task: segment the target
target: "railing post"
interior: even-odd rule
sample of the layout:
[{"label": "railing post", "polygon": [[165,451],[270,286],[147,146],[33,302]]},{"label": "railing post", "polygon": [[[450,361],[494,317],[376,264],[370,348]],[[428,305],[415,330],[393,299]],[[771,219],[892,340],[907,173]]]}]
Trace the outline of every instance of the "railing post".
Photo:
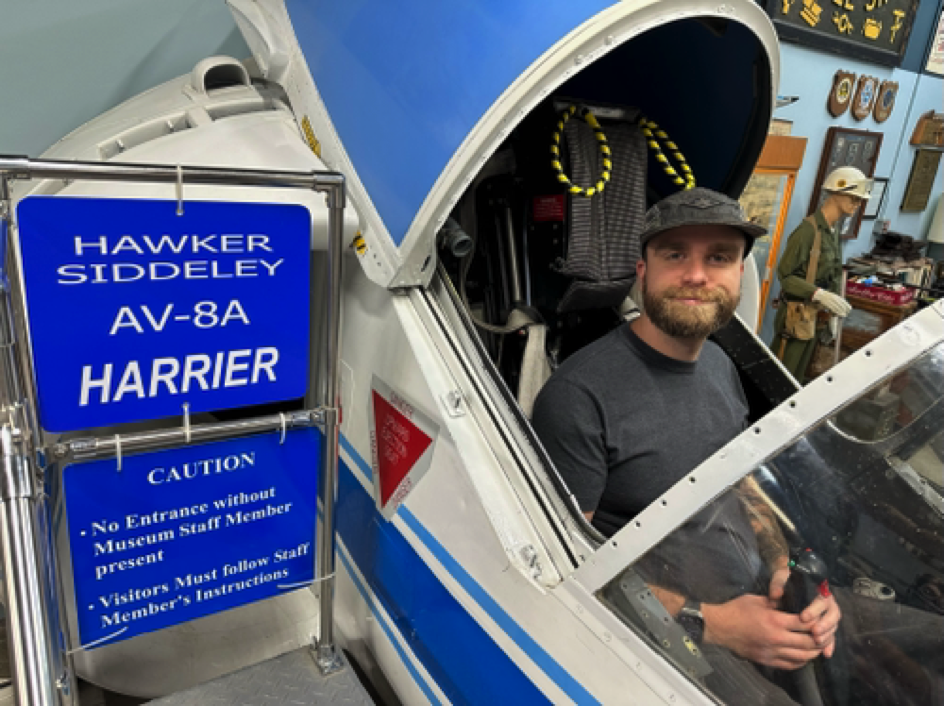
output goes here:
[{"label": "railing post", "polygon": [[[60,632],[57,619],[55,567],[51,556],[52,538],[44,536],[44,531],[51,531],[48,524],[40,521],[43,500],[42,483],[34,463],[35,455],[30,447],[34,438],[30,432],[26,397],[22,385],[24,379],[18,366],[10,282],[7,276],[7,266],[10,262],[10,242],[5,236],[0,244],[0,358],[0,399],[4,419],[0,431],[0,543],[2,547],[7,629],[13,681],[17,703],[41,706],[52,706],[64,700],[71,703],[72,676],[61,651]],[[0,174],[0,215],[3,219],[3,235],[6,236],[12,213],[8,180]]]},{"label": "railing post", "polygon": [[339,465],[340,383],[340,336],[343,224],[345,197],[343,179],[339,179],[326,191],[329,210],[329,235],[327,273],[327,332],[325,370],[324,435],[322,473],[319,479],[319,495],[322,517],[315,577],[320,586],[320,627],[318,639],[314,647],[316,661],[323,674],[340,670],[343,666],[334,641],[334,626],[333,621],[335,576],[335,505],[337,493]]}]

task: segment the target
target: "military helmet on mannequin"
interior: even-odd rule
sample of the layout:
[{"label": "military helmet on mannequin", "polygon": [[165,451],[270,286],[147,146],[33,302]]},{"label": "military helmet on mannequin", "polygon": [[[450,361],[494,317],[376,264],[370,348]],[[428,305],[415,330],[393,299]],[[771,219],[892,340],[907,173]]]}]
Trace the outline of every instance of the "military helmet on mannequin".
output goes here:
[{"label": "military helmet on mannequin", "polygon": [[869,199],[873,181],[860,170],[854,167],[839,167],[828,174],[823,184],[823,189],[831,193],[847,194],[862,199]]}]

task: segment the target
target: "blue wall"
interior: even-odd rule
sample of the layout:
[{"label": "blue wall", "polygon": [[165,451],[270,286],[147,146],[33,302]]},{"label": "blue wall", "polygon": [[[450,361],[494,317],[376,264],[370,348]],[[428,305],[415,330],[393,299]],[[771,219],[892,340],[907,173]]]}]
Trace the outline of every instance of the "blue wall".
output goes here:
[{"label": "blue wall", "polygon": [[0,153],[35,157],[77,127],[136,94],[190,71],[198,60],[216,54],[226,54],[242,59],[251,56],[223,0],[44,0],[40,2],[4,2],[0,29],[0,94],[4,97],[0,109]]},{"label": "blue wall", "polygon": [[[918,117],[932,108],[940,112],[944,106],[944,79],[901,69],[892,69],[783,42],[781,46],[781,68],[780,95],[799,96],[800,101],[775,111],[775,118],[793,121],[792,135],[808,139],[803,164],[798,175],[781,242],[781,253],[789,235],[806,216],[828,128],[838,126],[884,133],[874,176],[890,178],[883,207],[876,220],[863,220],[857,238],[843,244],[844,259],[869,252],[875,243],[873,228],[881,219],[890,220],[890,230],[922,239],[926,236],[938,196],[944,189],[943,170],[939,169],[928,208],[923,213],[902,213],[899,209],[917,148],[907,144]],[[877,123],[871,115],[860,121],[855,120],[848,109],[840,118],[833,118],[825,108],[835,72],[839,69],[898,82],[899,89],[893,112],[884,123]],[[774,312],[768,303],[761,334],[765,341],[771,339]],[[770,302],[779,294],[779,284],[774,280]]]}]

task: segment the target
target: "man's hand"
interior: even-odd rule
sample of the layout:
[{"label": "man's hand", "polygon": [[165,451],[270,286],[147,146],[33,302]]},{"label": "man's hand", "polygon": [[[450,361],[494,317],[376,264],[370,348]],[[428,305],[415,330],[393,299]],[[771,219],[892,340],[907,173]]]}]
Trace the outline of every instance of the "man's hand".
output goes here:
[{"label": "man's hand", "polygon": [[841,611],[833,595],[826,597],[819,595],[807,608],[802,611],[799,617],[821,649],[825,658],[831,658],[835,650],[836,633],[841,617]]},{"label": "man's hand", "polygon": [[[827,597],[820,595],[801,613],[800,617],[826,658],[831,658],[835,650],[835,636],[841,616],[841,612],[835,599],[831,594]],[[769,585],[769,597],[778,607],[783,596],[786,584],[790,576],[790,568],[782,567],[774,572]]]},{"label": "man's hand", "polygon": [[[815,617],[819,598],[799,616],[777,610],[775,602],[766,597],[750,594],[746,594],[723,604],[701,606],[705,620],[705,640],[726,647],[745,659],[779,669],[792,670],[800,668],[823,652],[810,630],[818,623],[811,618],[805,622],[802,617],[808,612]],[[828,635],[833,638],[836,624]]]}]

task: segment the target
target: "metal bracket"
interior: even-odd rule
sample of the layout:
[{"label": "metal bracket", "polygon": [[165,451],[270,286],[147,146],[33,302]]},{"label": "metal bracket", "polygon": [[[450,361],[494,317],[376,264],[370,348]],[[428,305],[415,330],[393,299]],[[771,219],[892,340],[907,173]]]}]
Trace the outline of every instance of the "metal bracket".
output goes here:
[{"label": "metal bracket", "polygon": [[319,408],[309,411],[311,425],[319,427],[323,430],[325,422],[324,408],[319,407]]},{"label": "metal bracket", "polygon": [[633,569],[628,569],[604,589],[604,595],[607,601],[613,604],[616,613],[650,635],[652,639],[676,664],[693,678],[700,679],[713,671],[698,647],[687,633],[674,619],[652,593],[645,581]]},{"label": "metal bracket", "polygon": [[333,642],[328,644],[324,644],[319,640],[312,649],[312,655],[321,673],[326,676],[343,670],[345,665],[336,646]]},{"label": "metal bracket", "polygon": [[315,411],[318,417],[315,423],[324,431],[325,427],[329,424],[340,425],[340,409],[336,407],[322,407]]},{"label": "metal bracket", "polygon": [[529,570],[532,578],[536,580],[540,579],[543,571],[537,550],[530,543],[520,548],[520,556]]},{"label": "metal bracket", "polygon": [[3,425],[0,429],[0,453],[2,453],[2,467],[0,467],[0,501],[6,501],[17,498],[32,498],[36,493],[38,488],[31,470],[28,459],[21,453],[15,440],[17,434],[15,429],[8,425]]}]

